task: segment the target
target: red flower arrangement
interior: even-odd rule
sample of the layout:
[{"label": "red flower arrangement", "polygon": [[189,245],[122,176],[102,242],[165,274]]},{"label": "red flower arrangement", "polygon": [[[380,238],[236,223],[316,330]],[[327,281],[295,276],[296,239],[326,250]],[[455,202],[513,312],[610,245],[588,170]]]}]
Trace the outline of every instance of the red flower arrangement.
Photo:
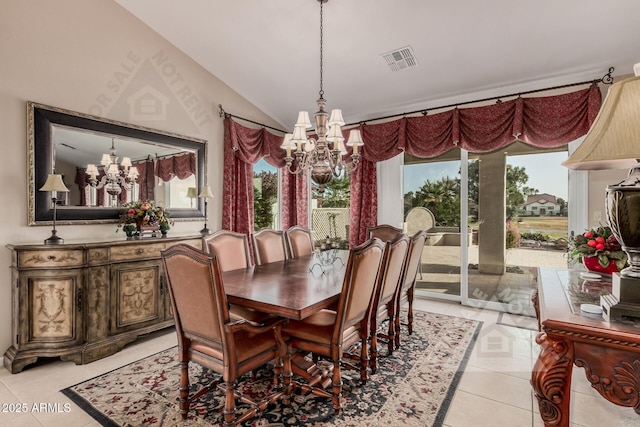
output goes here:
[{"label": "red flower arrangement", "polygon": [[[589,268],[598,270],[602,272],[620,271],[627,265],[627,257],[626,252],[622,251],[621,246],[611,231],[611,228],[607,226],[601,226],[596,229],[589,230],[570,241],[569,246],[569,253],[572,259],[583,264]],[[612,263],[616,266],[613,269]],[[597,263],[593,262],[597,260]]]},{"label": "red flower arrangement", "polygon": [[170,213],[162,207],[156,206],[154,201],[137,201],[124,204],[126,210],[120,217],[120,221],[119,228],[121,225],[124,231],[134,231],[139,228],[146,227],[156,227],[161,230],[168,230],[172,224],[170,217]]}]

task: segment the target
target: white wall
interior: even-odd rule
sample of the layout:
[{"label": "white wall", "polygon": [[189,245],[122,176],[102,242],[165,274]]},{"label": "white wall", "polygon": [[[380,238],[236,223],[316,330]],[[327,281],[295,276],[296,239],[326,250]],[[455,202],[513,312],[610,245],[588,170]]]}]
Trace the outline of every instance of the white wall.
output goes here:
[{"label": "white wall", "polygon": [[[50,235],[51,226],[27,226],[27,185],[26,102],[31,101],[208,140],[208,179],[216,198],[209,202],[209,227],[214,230],[220,228],[223,155],[223,123],[216,112],[219,103],[228,111],[276,127],[275,122],[115,3],[110,1],[63,0],[3,0],[0,15],[0,147],[0,173],[3,209],[0,233],[0,356],[11,344],[11,295],[10,252],[3,247],[8,244],[40,243]],[[126,98],[148,84],[169,98],[170,105],[166,119],[152,122],[132,121]],[[58,226],[58,234],[66,240],[119,239],[123,234],[115,234],[115,224],[85,226]],[[174,232],[197,234],[204,222],[176,222]]]},{"label": "white wall", "polygon": [[388,224],[402,229],[404,220],[404,198],[401,190],[403,185],[403,153],[392,158],[382,162],[377,163],[378,212],[378,224]]}]

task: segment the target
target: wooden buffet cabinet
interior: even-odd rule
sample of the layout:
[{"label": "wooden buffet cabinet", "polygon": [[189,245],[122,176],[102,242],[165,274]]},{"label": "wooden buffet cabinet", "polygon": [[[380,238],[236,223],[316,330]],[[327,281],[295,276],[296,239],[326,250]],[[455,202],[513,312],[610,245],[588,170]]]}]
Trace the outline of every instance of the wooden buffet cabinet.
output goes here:
[{"label": "wooden buffet cabinet", "polygon": [[17,373],[40,357],[57,357],[79,364],[89,363],[115,353],[141,335],[171,326],[173,322],[160,254],[161,250],[178,243],[184,243],[201,248],[201,236],[183,236],[163,238],[55,245],[7,245],[12,252],[12,321],[13,345],[4,353],[4,366],[12,373]]}]

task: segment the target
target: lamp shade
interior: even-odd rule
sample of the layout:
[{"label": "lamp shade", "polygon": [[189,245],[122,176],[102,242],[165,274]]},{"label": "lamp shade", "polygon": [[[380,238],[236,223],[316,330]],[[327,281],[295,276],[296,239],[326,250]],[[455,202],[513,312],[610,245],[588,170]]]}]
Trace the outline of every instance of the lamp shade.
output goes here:
[{"label": "lamp shade", "polygon": [[280,148],[285,149],[289,148],[291,149],[295,149],[295,144],[292,142],[293,134],[287,132],[284,136],[282,146],[281,144]]},{"label": "lamp shade", "polygon": [[328,125],[331,126],[335,125],[344,126],[345,122],[343,118],[342,111],[341,109],[333,109],[330,114]]},{"label": "lamp shade", "polygon": [[610,87],[601,109],[580,146],[562,164],[570,169],[581,170],[610,169],[627,169],[636,164],[636,159],[640,159],[640,77],[636,76],[614,84]]},{"label": "lamp shade", "polygon": [[211,191],[210,187],[208,185],[204,185],[201,192],[198,196],[200,198],[214,198],[214,196]]},{"label": "lamp shade", "polygon": [[304,126],[300,125],[296,125],[295,127],[294,125],[294,131],[292,137],[290,141],[292,143],[300,144],[302,143],[306,143],[307,139],[307,135]]},{"label": "lamp shade", "polygon": [[364,142],[362,138],[361,131],[357,129],[352,129],[350,132],[348,140],[346,144],[348,146],[360,146],[364,145]]},{"label": "lamp shade", "polygon": [[58,174],[49,174],[45,183],[39,190],[42,191],[46,191],[53,192],[51,191],[62,192],[68,192],[69,190],[65,185],[62,179],[62,175]]},{"label": "lamp shade", "polygon": [[329,141],[335,143],[343,141],[344,139],[341,128],[341,125],[335,124],[329,128],[329,129],[328,133],[326,137],[327,141]]},{"label": "lamp shade", "polygon": [[309,115],[307,111],[300,111],[298,115],[298,118],[296,124],[295,122],[295,126],[301,126],[305,129],[308,129],[312,127],[312,126]]},{"label": "lamp shade", "polygon": [[187,190],[186,198],[195,198],[197,197],[196,188],[194,187],[189,187]]}]

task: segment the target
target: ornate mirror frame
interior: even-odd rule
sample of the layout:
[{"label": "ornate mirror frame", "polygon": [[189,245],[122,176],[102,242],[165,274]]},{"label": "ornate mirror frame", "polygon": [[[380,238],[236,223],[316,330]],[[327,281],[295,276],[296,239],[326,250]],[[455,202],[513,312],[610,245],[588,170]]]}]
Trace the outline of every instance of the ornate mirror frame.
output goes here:
[{"label": "ornate mirror frame", "polygon": [[[196,182],[198,195],[205,182],[207,147],[206,140],[198,139],[80,113],[28,101],[27,106],[27,149],[28,169],[27,173],[28,211],[28,226],[50,224],[53,219],[53,211],[50,193],[38,191],[46,181],[48,174],[53,173],[55,166],[55,149],[52,137],[52,126],[58,125],[116,137],[122,137],[150,144],[149,155],[154,153],[153,146],[167,147],[194,152],[196,156],[197,171]],[[57,208],[57,224],[116,223],[124,208],[112,207],[78,207],[67,206]],[[171,208],[171,217],[178,220],[204,219],[204,201],[198,197],[196,206],[192,208]]]}]

